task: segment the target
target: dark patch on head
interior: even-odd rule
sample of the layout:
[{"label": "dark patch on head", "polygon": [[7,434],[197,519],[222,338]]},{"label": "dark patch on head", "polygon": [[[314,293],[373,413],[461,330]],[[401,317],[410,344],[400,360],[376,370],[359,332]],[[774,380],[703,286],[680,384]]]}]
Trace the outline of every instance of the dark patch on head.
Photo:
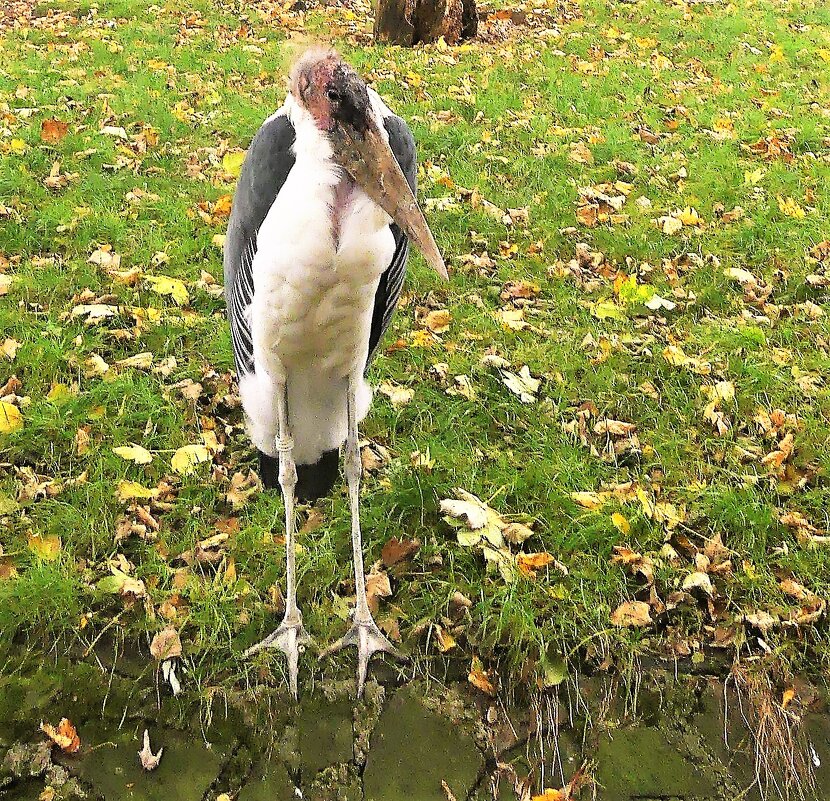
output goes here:
[{"label": "dark patch on head", "polygon": [[366,85],[357,73],[344,63],[334,51],[313,50],[305,54],[293,67],[291,77],[291,91],[313,116],[319,128],[330,133],[338,126],[344,127],[363,135],[369,126],[370,103]]},{"label": "dark patch on head", "polygon": [[326,95],[330,104],[332,117],[342,125],[345,125],[362,134],[368,127],[370,108],[369,96],[364,82],[354,71],[340,63],[326,86]]}]

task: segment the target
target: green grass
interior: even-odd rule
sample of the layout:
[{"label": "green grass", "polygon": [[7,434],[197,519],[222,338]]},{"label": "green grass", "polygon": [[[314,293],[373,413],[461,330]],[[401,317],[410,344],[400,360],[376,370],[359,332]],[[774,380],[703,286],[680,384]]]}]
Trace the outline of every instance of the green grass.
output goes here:
[{"label": "green grass", "polygon": [[[820,529],[828,528],[830,423],[828,294],[805,280],[822,269],[805,255],[830,234],[830,90],[824,58],[830,57],[830,12],[818,1],[679,5],[647,0],[622,5],[586,0],[559,21],[559,36],[517,27],[499,44],[404,49],[354,46],[344,9],[311,9],[303,22],[309,31],[335,30],[335,42],[414,129],[422,162],[421,197],[457,201],[428,215],[454,276],[440,287],[415,255],[407,294],[387,343],[370,377],[413,387],[413,402],[397,410],[379,393],[362,433],[390,450],[392,462],[365,479],[362,512],[368,566],[391,536],[419,538],[422,549],[381,604],[380,618],[397,617],[406,650],[465,666],[477,655],[507,675],[529,677],[556,653],[596,666],[648,652],[667,654],[680,642],[708,661],[716,629],[737,632],[742,657],[762,650],[741,617],[763,609],[785,619],[799,604],[779,588],[790,577],[823,599],[830,595],[830,549],[805,546],[778,518],[795,509]],[[248,669],[240,651],[277,624],[268,587],[284,580],[281,503],[275,493],[259,494],[238,512],[227,505],[227,480],[254,464],[229,375],[233,363],[221,300],[197,285],[203,270],[221,283],[220,218],[205,222],[198,213],[234,188],[221,163],[227,148],[245,148],[261,120],[282,103],[288,31],[253,8],[246,39],[234,8],[196,2],[204,26],[184,26],[178,5],[122,2],[89,16],[43,14],[22,29],[0,31],[0,205],[0,254],[14,283],[0,302],[0,337],[21,343],[13,363],[0,355],[0,385],[15,373],[25,426],[0,438],[0,632],[43,639],[80,637],[88,643],[119,614],[109,631],[133,638],[164,627],[164,603],[173,599],[186,654],[203,684],[235,681]],[[319,504],[324,523],[300,537],[299,596],[307,627],[320,643],[339,636],[351,574],[348,507],[341,488]],[[486,565],[481,550],[461,547],[437,508],[458,486],[475,494],[509,518],[533,523],[534,536],[512,552],[549,552],[567,568],[506,581]],[[653,558],[656,592],[665,603],[694,568],[688,541],[700,549],[716,534],[730,551],[732,571],[711,576],[717,596],[710,605],[690,595],[643,629],[615,628],[609,617],[618,604],[649,592],[611,559],[613,545],[626,545]],[[775,626],[763,639],[776,657],[812,675],[830,667],[826,625]],[[115,497],[121,479],[169,485],[156,538],[115,538],[127,505]],[[133,287],[116,282],[88,256],[106,242],[121,256],[121,269],[180,278],[189,286],[190,302],[184,312],[141,280]],[[575,220],[579,188],[616,180],[632,184],[621,220],[587,229]],[[214,430],[225,448],[192,476],[170,478],[172,452]],[[523,404],[480,359],[492,351],[541,380],[537,403]],[[119,553],[146,585],[147,599],[131,605],[97,587]],[[536,283],[539,296],[525,307],[525,330],[506,329],[497,317],[506,281]],[[510,227],[429,177],[442,173],[503,209],[528,207],[529,224]],[[180,557],[236,517],[219,569],[185,565]],[[662,318],[613,291],[616,271],[637,275],[643,301],[655,293],[679,304]],[[451,310],[451,328],[425,348],[412,339],[418,305]],[[634,481],[644,496],[586,510],[571,495]],[[636,424],[637,447],[617,454],[593,427],[604,418]],[[732,381],[736,396],[719,404],[729,427],[720,434],[705,417],[706,388]],[[665,235],[653,220],[693,206],[707,225]],[[68,314],[80,302],[118,305],[118,315],[94,326]],[[787,143],[793,159],[767,159],[743,147],[773,134]],[[725,269],[748,269],[771,293],[755,304]],[[447,376],[468,375],[476,396],[451,395],[430,369],[445,362]],[[766,439],[755,416],[778,408],[798,418]],[[569,268],[579,241],[606,256],[605,269]],[[134,441],[154,452],[150,466],[131,465],[111,451]],[[708,375],[670,363],[663,354],[669,344],[710,365]],[[29,545],[31,534],[62,538],[56,560],[46,562]],[[795,449],[778,471],[761,463],[790,430]],[[41,123],[52,116],[69,124],[68,135],[55,145],[40,140]],[[116,361],[147,350],[166,371],[113,367]],[[448,620],[448,602],[457,590],[472,600],[469,618]],[[76,177],[57,191],[43,185],[55,161]],[[429,623],[449,628],[458,644],[441,656]],[[673,504],[681,520],[675,529],[650,510],[652,501]],[[112,366],[105,376],[86,375],[85,362],[94,353]],[[187,378],[204,386],[196,403],[172,386]],[[594,161],[577,164],[569,154],[575,142],[588,144]],[[478,269],[460,258],[487,250],[495,266]],[[430,450],[433,471],[410,465],[410,452]],[[139,322],[130,307],[160,309],[159,321]],[[718,222],[718,206],[746,211],[735,223]],[[783,214],[778,196],[806,210],[802,219]],[[159,140],[144,151],[134,143],[150,126]],[[102,124],[125,128],[129,140],[98,134]],[[654,145],[637,136],[640,125],[661,136]],[[77,430],[88,430],[89,448],[78,454]],[[34,498],[21,486],[51,480]],[[588,407],[587,439],[580,439],[578,421]],[[616,511],[631,525],[625,534],[611,520]],[[137,188],[149,194],[134,204],[125,196]],[[614,160],[635,165],[630,176]]]}]

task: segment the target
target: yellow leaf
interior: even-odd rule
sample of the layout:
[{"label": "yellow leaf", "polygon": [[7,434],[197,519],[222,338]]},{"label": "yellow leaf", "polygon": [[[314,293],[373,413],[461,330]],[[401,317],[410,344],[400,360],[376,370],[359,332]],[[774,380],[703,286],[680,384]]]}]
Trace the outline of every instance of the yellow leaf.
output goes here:
[{"label": "yellow leaf", "polygon": [[174,455],[171,461],[171,466],[174,471],[182,475],[186,475],[194,472],[199,464],[210,461],[211,457],[210,452],[206,446],[201,444],[191,444],[179,448]]},{"label": "yellow leaf", "polygon": [[151,453],[140,445],[133,444],[129,446],[121,446],[113,448],[114,453],[123,459],[134,462],[135,464],[144,465],[152,463],[152,457]]},{"label": "yellow leaf", "polygon": [[703,221],[696,209],[692,207],[686,207],[682,212],[678,212],[675,216],[686,226],[697,226],[701,225]]},{"label": "yellow leaf", "polygon": [[12,153],[16,155],[23,155],[26,151],[26,145],[25,141],[19,138],[13,138],[10,143],[10,148]]},{"label": "yellow leaf", "polygon": [[228,173],[234,177],[238,177],[246,155],[246,150],[234,150],[226,153],[223,158],[222,163],[223,169]]},{"label": "yellow leaf", "polygon": [[119,500],[123,502],[131,500],[145,500],[155,498],[160,494],[158,488],[147,488],[135,481],[123,480],[119,482],[116,490],[116,494]]},{"label": "yellow leaf", "polygon": [[626,517],[618,512],[612,513],[611,519],[613,524],[621,533],[625,535],[629,534],[631,528],[630,523]]},{"label": "yellow leaf", "polygon": [[824,62],[830,63],[830,49],[817,49],[817,54]]},{"label": "yellow leaf", "polygon": [[593,510],[599,508],[604,504],[605,500],[602,496],[595,492],[590,492],[581,491],[577,492],[572,492],[571,497],[574,501],[585,508]]},{"label": "yellow leaf", "polygon": [[436,638],[436,642],[438,649],[441,653],[445,653],[457,645],[454,637],[443,629],[441,626],[436,625],[435,628]]},{"label": "yellow leaf", "polygon": [[147,276],[145,275],[143,279],[149,283],[154,291],[162,295],[170,295],[178,306],[185,306],[189,301],[189,295],[186,286],[181,280],[165,276]]},{"label": "yellow leaf", "polygon": [[544,790],[544,794],[532,796],[531,801],[567,801],[568,797],[559,790],[551,789],[549,788]]},{"label": "yellow leaf", "polygon": [[0,401],[0,433],[11,433],[20,430],[23,426],[23,417],[19,409],[15,406],[5,401]]},{"label": "yellow leaf", "polygon": [[39,557],[47,561],[52,561],[56,559],[61,549],[61,538],[56,535],[43,536],[36,533],[31,533],[28,538],[28,547]]},{"label": "yellow leaf", "polygon": [[755,170],[744,172],[744,183],[747,185],[757,185],[764,178],[766,171],[764,168],[760,167]]},{"label": "yellow leaf", "polygon": [[806,211],[800,206],[798,202],[791,197],[785,198],[778,194],[777,199],[779,208],[781,212],[787,216],[797,219],[802,219],[806,217]]},{"label": "yellow leaf", "polygon": [[60,404],[72,397],[72,390],[65,383],[55,382],[51,386],[49,391],[46,396],[47,400],[53,403]]}]

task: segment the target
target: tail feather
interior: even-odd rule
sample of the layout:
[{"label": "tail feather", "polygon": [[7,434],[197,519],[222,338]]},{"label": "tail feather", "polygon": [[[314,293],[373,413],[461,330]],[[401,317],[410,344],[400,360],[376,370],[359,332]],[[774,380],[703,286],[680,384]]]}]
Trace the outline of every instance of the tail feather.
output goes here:
[{"label": "tail feather", "polygon": [[[297,500],[303,502],[312,502],[327,494],[332,488],[337,479],[338,474],[339,452],[337,448],[325,452],[315,464],[297,464],[297,482],[295,493]],[[272,457],[260,451],[260,478],[266,488],[279,488],[279,462],[278,457]]]}]

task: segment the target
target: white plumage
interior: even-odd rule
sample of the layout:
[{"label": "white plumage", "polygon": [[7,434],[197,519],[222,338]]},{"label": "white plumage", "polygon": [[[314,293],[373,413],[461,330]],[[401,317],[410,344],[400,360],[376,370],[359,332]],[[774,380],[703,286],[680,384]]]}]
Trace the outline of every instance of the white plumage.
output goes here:
[{"label": "white plumage", "polygon": [[[295,127],[294,165],[259,230],[257,252],[253,260],[254,296],[250,310],[255,372],[241,379],[240,388],[252,442],[263,452],[276,457],[275,441],[278,431],[274,375],[287,380],[295,462],[314,463],[326,451],[340,446],[346,438],[346,407],[344,401],[347,377],[366,364],[374,298],[379,279],[391,260],[396,245],[389,226],[392,219],[355,184],[343,191],[343,170],[333,159],[331,144],[317,127],[312,116],[289,95],[281,111]],[[359,390],[357,413],[359,423],[368,414],[372,391],[364,379]],[[369,90],[378,128],[383,131],[383,117],[391,113],[374,91]]]}]

